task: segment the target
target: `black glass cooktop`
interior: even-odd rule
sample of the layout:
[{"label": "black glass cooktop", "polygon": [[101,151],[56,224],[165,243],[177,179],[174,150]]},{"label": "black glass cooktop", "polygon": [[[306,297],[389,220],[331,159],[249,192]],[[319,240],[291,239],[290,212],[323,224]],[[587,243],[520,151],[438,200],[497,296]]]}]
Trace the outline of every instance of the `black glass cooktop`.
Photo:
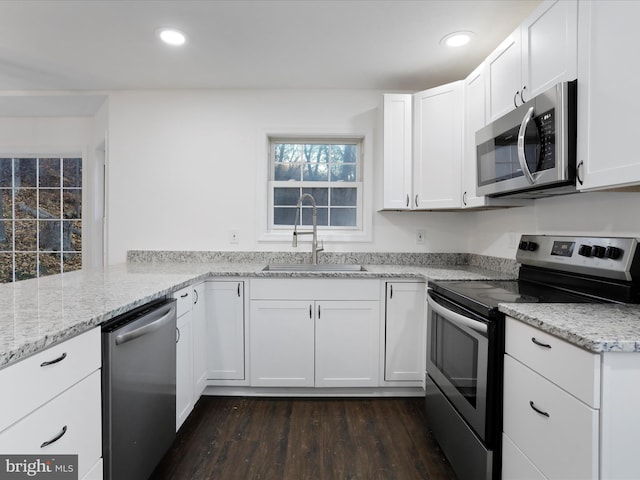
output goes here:
[{"label": "black glass cooktop", "polygon": [[534,283],[513,280],[515,281],[437,281],[429,283],[429,287],[437,293],[455,302],[475,311],[483,311],[497,309],[499,303],[594,303],[593,298],[551,287]]}]

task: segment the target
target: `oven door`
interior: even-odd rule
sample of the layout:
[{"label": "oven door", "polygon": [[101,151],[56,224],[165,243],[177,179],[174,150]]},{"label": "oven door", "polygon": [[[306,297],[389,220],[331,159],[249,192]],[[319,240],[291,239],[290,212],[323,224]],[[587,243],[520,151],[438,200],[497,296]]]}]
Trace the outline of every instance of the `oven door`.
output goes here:
[{"label": "oven door", "polygon": [[427,325],[428,330],[427,353],[427,373],[449,401],[481,439],[486,442],[489,336],[487,320],[453,304],[432,291],[429,291]]}]

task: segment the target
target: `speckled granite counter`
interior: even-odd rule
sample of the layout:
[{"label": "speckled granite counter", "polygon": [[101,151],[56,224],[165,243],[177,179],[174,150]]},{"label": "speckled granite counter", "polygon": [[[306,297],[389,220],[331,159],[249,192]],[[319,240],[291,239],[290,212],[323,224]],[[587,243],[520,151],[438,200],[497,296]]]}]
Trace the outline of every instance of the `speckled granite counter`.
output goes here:
[{"label": "speckled granite counter", "polygon": [[152,262],[148,263],[131,263],[110,267],[104,271],[93,271],[85,270],[9,284],[0,285],[0,368],[85,331],[131,309],[191,284],[210,278],[239,277],[386,278],[447,279],[463,279],[478,280],[490,278],[513,278],[514,274],[484,269],[473,265],[445,265],[422,266],[400,265],[367,265],[367,272],[263,272],[264,263],[250,263]]},{"label": "speckled granite counter", "polygon": [[600,353],[605,352],[640,352],[640,305],[588,304],[537,304],[515,303],[513,304],[500,304],[500,310],[506,314],[592,352]]}]

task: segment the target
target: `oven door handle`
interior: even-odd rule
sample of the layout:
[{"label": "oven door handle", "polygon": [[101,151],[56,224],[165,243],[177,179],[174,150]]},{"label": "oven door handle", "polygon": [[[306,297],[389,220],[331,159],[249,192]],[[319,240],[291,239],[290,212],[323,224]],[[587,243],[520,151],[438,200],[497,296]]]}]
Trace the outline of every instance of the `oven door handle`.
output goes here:
[{"label": "oven door handle", "polygon": [[428,294],[428,305],[437,313],[451,321],[460,325],[465,326],[479,332],[483,333],[487,333],[487,324],[469,318],[465,316],[452,311],[442,306],[436,302],[430,294]]}]

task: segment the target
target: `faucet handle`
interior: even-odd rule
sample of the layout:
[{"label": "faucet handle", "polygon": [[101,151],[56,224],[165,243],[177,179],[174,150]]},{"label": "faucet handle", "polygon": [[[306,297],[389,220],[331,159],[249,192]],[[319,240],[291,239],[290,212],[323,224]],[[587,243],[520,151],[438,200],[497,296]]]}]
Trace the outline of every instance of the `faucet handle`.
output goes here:
[{"label": "faucet handle", "polygon": [[324,251],[324,246],[323,239],[320,239],[320,247],[316,249],[317,252]]}]

